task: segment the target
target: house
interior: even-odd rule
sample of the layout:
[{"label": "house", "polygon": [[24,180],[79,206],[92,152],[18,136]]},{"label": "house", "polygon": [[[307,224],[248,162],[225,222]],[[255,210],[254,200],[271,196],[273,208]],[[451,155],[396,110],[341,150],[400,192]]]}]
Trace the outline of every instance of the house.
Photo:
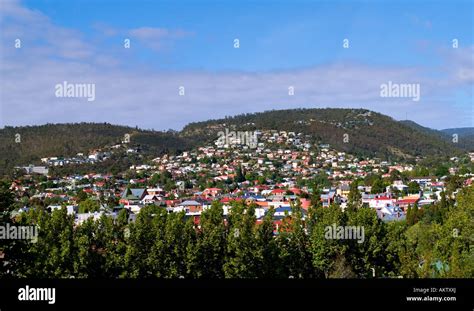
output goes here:
[{"label": "house", "polygon": [[386,221],[398,220],[402,220],[406,218],[406,215],[404,211],[399,207],[395,205],[388,205],[376,210],[377,214],[377,215],[381,220]]},{"label": "house", "polygon": [[45,166],[36,166],[31,165],[22,168],[26,171],[27,174],[35,174],[48,175],[49,171],[49,169]]},{"label": "house", "polygon": [[432,182],[433,181],[437,181],[437,178],[434,176],[428,176],[426,177],[415,177],[410,179],[410,182],[415,182],[419,184],[422,188],[426,186]]},{"label": "house", "polygon": [[178,209],[176,211],[184,210],[187,213],[198,213],[202,212],[203,207],[202,204],[194,200],[187,200],[177,205]]},{"label": "house", "polygon": [[405,212],[409,205],[413,206],[420,200],[419,196],[413,196],[409,197],[406,197],[396,201],[396,205],[397,205],[402,209],[403,209]]},{"label": "house", "polygon": [[305,210],[308,210],[311,205],[311,201],[310,199],[300,198],[300,200],[301,208]]},{"label": "house", "polygon": [[147,194],[149,195],[145,195],[145,196],[140,202],[140,203],[145,205],[154,204],[157,202],[158,202],[162,201],[163,197],[157,195],[151,194]]},{"label": "house", "polygon": [[202,194],[206,197],[216,197],[222,193],[222,189],[218,188],[208,188],[204,190]]},{"label": "house", "polygon": [[408,186],[402,183],[404,182],[400,180],[395,180],[392,185],[388,186],[387,187],[386,189],[388,193],[390,190],[390,188],[392,188],[396,189],[401,192],[405,192],[408,191]]},{"label": "house", "polygon": [[120,201],[119,199],[119,204],[129,205],[132,204],[137,204],[148,194],[146,189],[136,188],[127,188],[122,192],[121,197]]},{"label": "house", "polygon": [[92,160],[93,161],[98,161],[102,160],[102,159],[104,155],[102,152],[93,152],[95,153],[91,153],[88,157],[88,159]]},{"label": "house", "polygon": [[272,207],[276,209],[282,207],[290,207],[290,204],[288,202],[278,201],[271,201],[266,203],[269,205],[266,205],[270,208]]},{"label": "house", "polygon": [[162,188],[156,187],[158,188],[149,188],[145,191],[147,191],[147,194],[152,195],[165,195],[166,193]]},{"label": "house", "polygon": [[336,192],[334,191],[330,191],[328,192],[323,194],[322,193],[320,197],[322,204],[323,207],[327,207],[330,206],[330,205],[333,201],[334,203],[335,197]]},{"label": "house", "polygon": [[280,219],[286,217],[287,215],[291,215],[291,207],[288,205],[284,206],[281,206],[276,208],[274,214],[274,218],[276,219]]},{"label": "house", "polygon": [[336,194],[342,196],[348,196],[350,191],[350,185],[346,183],[344,183],[339,186],[336,191]]},{"label": "house", "polygon": [[375,197],[371,199],[368,201],[369,207],[373,208],[380,209],[387,206],[392,205],[394,204],[396,200],[388,196],[375,196]]},{"label": "house", "polygon": [[285,194],[286,192],[285,190],[281,189],[275,189],[271,191],[271,193],[272,195],[281,196]]},{"label": "house", "polygon": [[68,216],[69,215],[73,215],[77,213],[78,211],[78,206],[76,205],[67,205],[66,207]]},{"label": "house", "polygon": [[143,206],[142,205],[134,204],[128,204],[130,205],[126,205],[125,208],[129,210],[133,213],[138,214]]},{"label": "house", "polygon": [[80,213],[75,215],[75,223],[76,225],[80,225],[88,219],[91,218],[95,221],[99,220],[103,215],[105,215],[114,219],[118,216],[117,215],[116,213],[105,212],[103,211],[97,211],[99,212]]}]

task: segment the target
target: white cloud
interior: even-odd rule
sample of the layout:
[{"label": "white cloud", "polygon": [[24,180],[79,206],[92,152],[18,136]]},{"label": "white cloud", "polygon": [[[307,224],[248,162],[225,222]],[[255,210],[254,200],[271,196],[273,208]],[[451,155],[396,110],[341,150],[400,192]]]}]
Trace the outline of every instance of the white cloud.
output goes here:
[{"label": "white cloud", "polygon": [[[445,67],[435,69],[443,75],[443,79],[430,77],[431,68],[388,66],[375,66],[351,63],[334,63],[304,69],[261,72],[159,71],[148,68],[131,67],[121,62],[120,58],[110,57],[83,38],[81,32],[56,26],[47,17],[11,2],[0,18],[0,26],[7,30],[1,38],[0,75],[2,90],[0,94],[2,125],[24,125],[88,121],[107,122],[158,129],[179,128],[190,122],[236,114],[276,109],[307,107],[361,107],[381,112],[403,120],[408,113],[409,118],[424,125],[441,128],[471,125],[472,111],[463,111],[465,105],[454,105],[450,92],[460,87],[472,87],[472,61],[473,49],[460,49],[455,52],[446,52]],[[183,31],[172,31],[159,28],[144,27],[131,30],[130,35],[156,49],[162,49],[162,41],[184,38],[190,33]],[[399,83],[420,83],[422,96],[420,102],[414,102],[410,99],[387,99],[379,97],[380,85],[388,81]],[[85,99],[55,98],[54,86],[64,81],[75,83],[96,83],[96,100],[90,103]],[[24,38],[24,49],[14,49],[13,41],[19,35]],[[185,86],[186,96],[178,96],[178,86]],[[295,86],[295,96],[288,96],[288,86]]]},{"label": "white cloud", "polygon": [[133,29],[128,32],[131,37],[137,39],[146,46],[156,51],[160,51],[166,43],[170,43],[174,40],[181,39],[186,37],[192,35],[192,33],[181,30],[172,30],[163,28],[145,27],[141,27],[139,28]]}]

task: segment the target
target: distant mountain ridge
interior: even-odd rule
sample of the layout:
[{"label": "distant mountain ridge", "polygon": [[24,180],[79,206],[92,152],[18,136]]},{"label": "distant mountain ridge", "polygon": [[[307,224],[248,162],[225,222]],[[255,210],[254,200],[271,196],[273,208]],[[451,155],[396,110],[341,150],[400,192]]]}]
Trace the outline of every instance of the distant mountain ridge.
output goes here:
[{"label": "distant mountain ridge", "polygon": [[[14,127],[6,127],[0,130],[0,175],[16,166],[39,161],[42,157],[59,156],[73,156],[80,152],[86,153],[92,150],[121,143],[127,133],[131,137],[131,145],[140,147],[146,155],[155,156],[169,152],[173,153],[191,149],[216,140],[219,131],[227,128],[231,130],[266,130],[289,131],[312,136],[314,144],[325,143],[338,150],[352,153],[356,155],[393,159],[432,155],[455,155],[464,153],[469,150],[474,150],[474,128],[435,130],[424,127],[412,121],[397,121],[385,115],[364,109],[299,109],[266,111],[258,113],[238,115],[221,119],[190,123],[180,131],[153,131],[105,123],[50,124],[38,126]],[[454,133],[459,134],[459,144],[453,143],[451,139]]]},{"label": "distant mountain ridge", "polygon": [[[461,145],[452,143],[450,136],[443,132],[424,127],[412,121],[397,121],[385,115],[364,109],[299,109],[268,111],[260,113],[239,115],[218,120],[211,120],[203,122],[192,123],[185,127],[182,132],[187,135],[212,131],[226,126],[244,129],[274,129],[299,132],[315,136],[318,141],[330,144],[336,149],[362,155],[388,158],[401,157],[409,158],[415,156],[438,155],[449,155],[464,152],[469,149],[474,149],[474,144]],[[345,133],[349,139],[348,144],[343,140]]]},{"label": "distant mountain ridge", "polygon": [[455,137],[452,136],[456,134],[458,135],[458,142],[461,147],[468,150],[473,151],[474,151],[474,127],[467,127],[463,128],[442,129],[440,132],[448,136],[446,138],[451,140]]},{"label": "distant mountain ridge", "polygon": [[88,154],[90,151],[118,144],[125,140],[125,135],[128,134],[131,141],[130,146],[138,146],[147,153],[157,155],[168,152],[175,152],[191,148],[195,145],[193,141],[181,137],[175,132],[162,132],[145,130],[124,126],[105,123],[73,123],[71,124],[49,124],[38,126],[14,127],[6,127],[0,130],[0,175],[11,170],[14,166],[40,162],[40,158],[53,156],[68,157],[74,156],[78,153]]}]

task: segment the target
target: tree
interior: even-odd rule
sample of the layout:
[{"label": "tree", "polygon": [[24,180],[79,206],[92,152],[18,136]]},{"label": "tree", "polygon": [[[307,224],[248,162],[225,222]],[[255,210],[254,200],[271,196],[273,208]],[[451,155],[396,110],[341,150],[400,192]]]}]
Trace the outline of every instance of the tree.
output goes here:
[{"label": "tree", "polygon": [[375,210],[371,208],[365,207],[357,210],[347,216],[347,226],[358,229],[362,233],[363,239],[351,239],[347,241],[348,246],[346,258],[348,258],[354,272],[359,277],[371,277],[372,273],[371,269],[375,269],[379,273],[384,272],[386,263],[385,252],[386,247],[385,240],[386,231],[384,223],[378,218]]},{"label": "tree", "polygon": [[312,190],[312,194],[310,200],[311,206],[317,207],[315,206],[320,206],[322,205],[321,200],[321,190],[316,186],[318,185],[314,185]]},{"label": "tree", "polygon": [[384,185],[384,184],[381,178],[376,178],[372,185],[371,192],[373,194],[377,194],[385,192]]},{"label": "tree", "polygon": [[[179,213],[175,213],[167,214],[167,218],[164,235],[164,244],[165,248],[164,251],[166,254],[165,261],[163,266],[164,270],[163,272],[164,277],[169,278],[187,277],[188,275],[186,254],[189,246],[195,239],[194,238],[195,231],[194,231],[192,219],[185,220],[185,215],[184,211]],[[162,248],[159,246],[158,250]]]},{"label": "tree", "polygon": [[397,180],[401,180],[402,178],[402,174],[397,170],[395,169],[390,172],[390,182],[392,182],[392,183]]},{"label": "tree", "polygon": [[126,241],[126,232],[128,229],[128,210],[122,209],[118,214],[117,218],[115,221],[110,217],[102,216],[99,221],[98,244],[99,249],[104,250],[103,255],[105,257],[104,270],[101,275],[108,278],[116,278],[125,276],[124,270],[126,271],[124,259],[127,248]]},{"label": "tree", "polygon": [[280,260],[283,266],[285,276],[297,278],[308,278],[316,276],[312,264],[312,259],[310,249],[309,250],[310,242],[306,230],[305,222],[303,220],[303,212],[299,201],[291,206],[291,215],[288,215],[283,221],[278,233],[277,240],[279,250]]},{"label": "tree", "polygon": [[283,277],[282,264],[279,259],[279,249],[274,234],[275,227],[273,223],[274,209],[270,208],[265,215],[261,224],[257,226],[255,241],[257,249],[256,259],[257,271],[257,277],[262,278],[276,278]]},{"label": "tree", "polygon": [[236,171],[236,175],[235,180],[236,182],[240,183],[245,181],[245,176],[241,166],[239,166]]},{"label": "tree", "polygon": [[420,191],[420,187],[418,183],[413,181],[408,184],[408,193],[412,194],[419,193]]},{"label": "tree", "polygon": [[201,227],[197,234],[197,239],[195,248],[188,259],[188,270],[193,272],[193,276],[199,278],[224,278],[224,272],[223,267],[225,262],[226,244],[226,230],[223,219],[223,212],[222,205],[218,202],[213,202],[210,208],[204,211],[201,216],[200,223]]},{"label": "tree", "polygon": [[472,250],[472,240],[474,236],[474,188],[471,186],[462,190],[457,196],[457,205],[455,209],[451,209],[445,214],[445,218],[442,230],[442,237],[438,242],[439,247],[435,248],[440,252],[436,255],[441,261],[448,264],[449,269],[445,274],[446,277],[457,278],[470,278],[474,277],[474,253]]},{"label": "tree", "polygon": [[100,206],[98,201],[91,198],[87,198],[86,200],[80,202],[78,208],[79,213],[85,213],[94,212],[99,210]]},{"label": "tree", "polygon": [[[156,245],[155,241],[159,231],[158,227],[163,224],[163,210],[155,206],[151,205],[142,208],[136,218],[135,222],[129,225],[129,236],[127,239],[127,247],[125,255],[125,265],[127,270],[125,276],[135,278],[147,278],[152,277],[155,273],[156,265],[162,262],[153,261],[158,259],[155,257],[156,253]],[[154,266],[150,265],[151,260]]]},{"label": "tree", "polygon": [[354,210],[360,207],[361,205],[361,199],[362,197],[358,189],[358,184],[357,180],[354,180],[350,185],[350,191],[348,197],[348,205],[347,205],[349,210]]},{"label": "tree", "polygon": [[385,264],[379,268],[383,268],[382,274],[391,277],[397,277],[401,275],[401,263],[400,256],[401,256],[405,246],[405,234],[407,227],[406,221],[392,221],[387,223],[386,228],[386,234],[384,238],[385,252]]},{"label": "tree", "polygon": [[74,276],[81,278],[93,278],[99,277],[103,269],[105,258],[99,254],[102,249],[97,240],[98,226],[91,217],[78,227],[74,235],[74,244],[76,255],[76,260],[74,260]]},{"label": "tree", "polygon": [[326,173],[318,173],[314,178],[312,182],[313,186],[313,188],[322,188],[331,186],[331,182],[330,182]]},{"label": "tree", "polygon": [[[0,267],[0,278],[8,273],[11,274],[22,264],[21,259],[25,246],[23,241],[6,239],[2,238],[0,241],[0,252],[4,254],[4,258]],[[5,181],[0,181],[0,223],[2,226],[15,225],[11,218],[11,213],[14,208],[14,194],[10,191],[8,183]]]},{"label": "tree", "polygon": [[446,180],[446,193],[449,195],[453,194],[456,190],[462,188],[462,187],[464,180],[462,177],[455,175],[453,176],[449,176]]},{"label": "tree", "polygon": [[[341,271],[340,267],[335,267],[336,259],[339,258],[340,263],[345,261],[346,258],[342,259],[346,254],[347,245],[341,240],[328,238],[325,233],[327,228],[334,225],[339,226],[344,226],[346,222],[345,216],[339,207],[334,205],[332,205],[327,208],[317,207],[310,211],[311,222],[310,243],[310,250],[312,254],[312,262],[316,272],[321,274],[324,278],[335,277],[342,277],[342,275],[335,274],[336,270]],[[344,272],[344,276],[352,274]]]},{"label": "tree", "polygon": [[439,165],[436,169],[434,174],[438,177],[441,177],[449,175],[449,168],[445,165]]},{"label": "tree", "polygon": [[244,203],[238,202],[233,205],[229,217],[229,233],[227,236],[227,248],[226,261],[224,265],[225,278],[255,278],[257,275],[257,267],[255,259],[257,255],[255,236],[254,232],[256,219],[255,216],[255,207],[252,205],[246,207]]},{"label": "tree", "polygon": [[10,221],[10,213],[11,213],[13,209],[14,197],[13,193],[10,191],[9,186],[6,181],[0,181],[0,219],[2,223],[5,223]]},{"label": "tree", "polygon": [[85,192],[81,189],[77,191],[76,198],[77,202],[79,203],[87,199],[87,197],[88,197],[86,192]]},{"label": "tree", "polygon": [[[74,217],[67,214],[66,208],[61,208],[50,213],[42,209],[36,211],[32,211],[28,216],[28,222],[35,223],[38,227],[38,237],[36,243],[30,243],[27,254],[25,257],[25,264],[21,274],[26,277],[45,278],[69,278],[75,276],[75,271],[74,264],[77,260],[75,248],[73,227],[74,221]],[[27,259],[33,259],[28,262]]]},{"label": "tree", "polygon": [[413,215],[414,211],[413,211],[410,203],[407,208],[406,215],[406,221],[408,225],[413,225],[414,223],[414,217]]}]

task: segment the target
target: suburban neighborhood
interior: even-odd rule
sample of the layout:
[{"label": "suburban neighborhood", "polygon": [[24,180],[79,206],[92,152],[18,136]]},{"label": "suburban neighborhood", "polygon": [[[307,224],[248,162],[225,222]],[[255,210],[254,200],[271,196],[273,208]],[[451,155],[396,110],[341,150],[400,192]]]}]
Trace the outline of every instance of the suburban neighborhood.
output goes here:
[{"label": "suburban neighborhood", "polygon": [[[23,206],[17,211],[21,213],[32,207],[32,202],[43,202],[49,211],[64,207],[74,216],[78,225],[88,218],[98,219],[102,215],[116,216],[120,210],[126,210],[131,222],[144,206],[155,205],[164,208],[168,213],[183,212],[199,226],[200,215],[215,201],[222,203],[224,218],[231,208],[230,202],[239,201],[256,205],[257,222],[261,220],[270,208],[274,209],[275,227],[284,215],[291,214],[291,206],[298,205],[306,212],[311,205],[319,204],[324,207],[335,204],[343,210],[347,207],[352,186],[360,195],[359,204],[374,209],[382,221],[396,221],[405,219],[409,207],[423,208],[439,201],[446,190],[446,179],[458,173],[459,158],[452,158],[452,165],[444,176],[419,176],[414,174],[416,167],[410,164],[396,163],[367,158],[363,159],[332,149],[329,144],[311,145],[308,135],[283,131],[258,131],[258,144],[253,148],[237,140],[224,142],[218,139],[213,144],[176,155],[165,154],[146,163],[131,166],[128,171],[118,175],[90,173],[83,175],[73,175],[54,178],[48,176],[48,167],[63,166],[78,162],[83,163],[100,162],[119,150],[126,153],[140,153],[136,148],[129,147],[127,141],[106,150],[92,150],[89,155],[79,154],[75,158],[52,157],[40,159],[46,166],[28,166],[16,168],[25,175],[11,183],[11,188],[17,195],[17,199]],[[474,174],[461,174],[463,181],[460,187],[472,185]],[[466,155],[470,161],[474,160],[474,153]],[[454,198],[458,188],[450,193]],[[371,181],[371,175],[380,177]]]}]

